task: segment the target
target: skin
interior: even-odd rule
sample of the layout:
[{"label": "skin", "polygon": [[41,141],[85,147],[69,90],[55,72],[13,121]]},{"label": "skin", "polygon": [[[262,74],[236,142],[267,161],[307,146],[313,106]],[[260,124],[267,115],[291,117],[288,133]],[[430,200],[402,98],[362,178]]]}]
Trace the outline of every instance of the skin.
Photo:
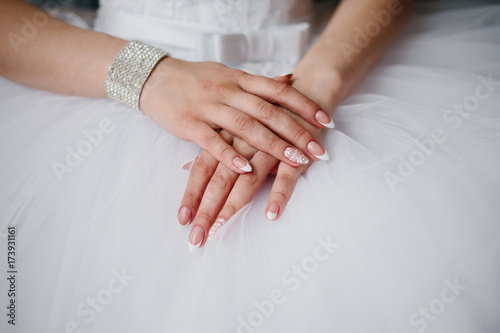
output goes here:
[{"label": "skin", "polygon": [[[257,148],[292,166],[300,165],[284,157],[284,150],[288,147],[295,147],[303,151],[310,160],[317,160],[307,149],[307,145],[315,138],[298,121],[275,105],[282,105],[299,115],[314,127],[324,128],[315,118],[320,106],[287,84],[263,77],[251,75],[213,62],[189,62],[167,57],[158,63],[145,84],[140,99],[140,109],[158,124],[181,139],[193,141],[206,150],[233,172],[244,173],[240,168],[249,161],[215,131],[221,127]],[[22,0],[1,0],[0,8],[0,75],[15,82],[31,87],[62,94],[99,98],[106,98],[105,81],[108,70],[116,56],[128,41],[105,34],[77,28],[52,17]]]},{"label": "skin", "polygon": [[[406,24],[413,10],[413,2],[404,0],[398,2],[386,0],[344,0],[339,5],[319,39],[297,66],[291,77],[274,78],[277,80],[288,83],[333,115],[336,108],[361,82]],[[276,174],[265,213],[276,213],[275,219],[279,218],[291,197],[296,183],[300,176],[310,165],[295,167],[285,164],[266,153],[253,148],[247,143],[226,133],[224,138],[249,159],[253,169],[251,173],[238,175],[219,164],[209,152],[203,151],[193,164],[185,193],[180,206],[178,219],[181,225],[192,224],[189,241],[193,245],[200,243],[199,248],[206,244],[210,229],[216,220],[221,218],[227,221],[240,209],[252,200],[255,194],[270,174]],[[390,22],[381,28],[378,34],[372,34],[366,46],[355,48],[359,51],[353,51],[353,46],[362,45],[354,43],[357,33],[356,27],[363,28],[376,21],[372,13],[389,12]],[[326,129],[315,128],[290,111],[290,115],[311,132],[317,142],[322,142],[326,134]]]}]

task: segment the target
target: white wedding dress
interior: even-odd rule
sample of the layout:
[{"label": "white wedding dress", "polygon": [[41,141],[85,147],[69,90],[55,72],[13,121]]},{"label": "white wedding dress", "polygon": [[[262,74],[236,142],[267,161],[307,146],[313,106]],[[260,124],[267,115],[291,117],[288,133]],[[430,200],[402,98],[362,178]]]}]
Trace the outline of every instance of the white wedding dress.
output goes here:
[{"label": "white wedding dress", "polygon": [[[175,138],[144,115],[110,100],[64,96],[30,89],[0,78],[0,265],[3,277],[0,282],[1,332],[309,332],[322,333],[415,332],[500,333],[500,88],[500,5],[451,5],[439,12],[439,2],[422,3],[404,32],[360,87],[335,111],[336,129],[330,131],[324,143],[331,157],[328,162],[316,162],[300,179],[281,219],[270,223],[263,215],[272,182],[271,178],[251,202],[221,229],[222,237],[191,254],[187,246],[189,229],[178,230],[177,211],[189,175],[180,166],[200,152],[196,145]],[[181,25],[244,33],[258,29],[270,29],[307,20],[312,9],[310,1],[262,0],[104,1],[97,17],[96,30],[107,31],[107,17],[123,14]],[[270,76],[292,69],[289,60],[249,61],[239,67]],[[15,267],[7,267],[8,232],[15,232]],[[172,47],[173,56],[190,58],[189,50]],[[15,301],[15,326],[8,323],[11,298]],[[169,43],[150,34],[137,37],[164,45]],[[14,287],[15,297],[7,296]]]}]

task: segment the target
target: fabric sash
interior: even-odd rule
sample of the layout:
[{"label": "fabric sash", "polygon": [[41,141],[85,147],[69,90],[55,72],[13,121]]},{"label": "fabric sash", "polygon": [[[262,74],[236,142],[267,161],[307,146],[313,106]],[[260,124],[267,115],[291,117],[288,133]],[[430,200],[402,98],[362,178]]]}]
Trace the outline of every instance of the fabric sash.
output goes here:
[{"label": "fabric sash", "polygon": [[221,29],[188,23],[180,23],[154,18],[121,13],[107,13],[100,13],[95,30],[103,32],[129,40],[136,40],[188,50],[194,52],[194,61],[214,61],[228,64],[241,63],[249,61],[276,60],[298,62],[306,50],[309,33],[309,23],[288,24],[269,27],[259,30],[240,32],[228,32]]}]

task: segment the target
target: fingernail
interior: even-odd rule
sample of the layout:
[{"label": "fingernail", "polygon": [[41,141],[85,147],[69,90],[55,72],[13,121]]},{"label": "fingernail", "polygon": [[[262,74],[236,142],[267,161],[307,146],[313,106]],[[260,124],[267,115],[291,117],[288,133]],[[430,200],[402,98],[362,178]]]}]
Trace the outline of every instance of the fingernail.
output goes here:
[{"label": "fingernail", "polygon": [[191,159],[187,161],[182,165],[182,169],[189,171],[190,171],[196,159],[197,158],[192,158],[194,159]]},{"label": "fingernail", "polygon": [[276,203],[272,203],[269,207],[269,208],[266,215],[267,219],[271,221],[275,220],[276,216],[278,215],[279,209],[279,205]]},{"label": "fingernail", "polygon": [[313,155],[319,159],[324,161],[329,160],[329,156],[325,149],[320,144],[315,141],[311,141],[307,146],[308,151]]},{"label": "fingernail", "polygon": [[205,235],[205,231],[202,227],[198,225],[198,226],[194,227],[191,232],[189,238],[188,246],[189,250],[191,253],[198,249],[200,246],[202,242]]},{"label": "fingernail", "polygon": [[252,168],[250,164],[241,158],[240,157],[236,157],[233,159],[233,163],[235,166],[243,171],[247,172],[251,172],[252,170]]},{"label": "fingernail", "polygon": [[184,229],[189,223],[191,219],[191,211],[186,207],[182,207],[179,212],[178,215],[178,222],[180,229]]},{"label": "fingernail", "polygon": [[284,152],[284,156],[291,161],[300,164],[307,164],[309,163],[309,159],[299,150],[295,148],[289,147],[287,147]]},{"label": "fingernail", "polygon": [[285,74],[280,74],[279,77],[281,77],[290,76],[294,74],[292,73],[283,73]]},{"label": "fingernail", "polygon": [[315,119],[322,125],[328,128],[332,128],[331,129],[335,128],[335,125],[333,121],[327,113],[321,110],[318,110],[315,115]]},{"label": "fingernail", "polygon": [[212,227],[211,227],[209,232],[208,239],[209,241],[213,239],[213,238],[221,227],[228,221],[224,220],[226,219],[220,218],[216,220],[216,221]]}]

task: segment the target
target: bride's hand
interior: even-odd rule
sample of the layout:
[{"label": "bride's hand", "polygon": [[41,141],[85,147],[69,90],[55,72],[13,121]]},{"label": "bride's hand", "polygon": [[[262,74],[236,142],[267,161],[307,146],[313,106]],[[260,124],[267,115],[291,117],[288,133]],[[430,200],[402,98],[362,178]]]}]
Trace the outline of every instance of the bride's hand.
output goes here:
[{"label": "bride's hand", "polygon": [[[270,220],[275,220],[281,215],[291,197],[296,183],[300,176],[311,164],[293,167],[281,162],[268,154],[257,150],[241,140],[221,130],[223,138],[249,160],[253,167],[253,171],[249,173],[238,175],[221,164],[204,149],[200,155],[189,167],[191,171],[187,186],[178,215],[180,225],[184,226],[192,222],[192,227],[189,239],[189,249],[192,251],[204,245],[206,241],[214,237],[220,227],[245,205],[250,202],[269,174],[276,174],[266,210],[266,217]],[[314,133],[316,140],[321,141],[325,134],[326,129],[315,129],[304,121],[297,120]]]},{"label": "bride's hand", "polygon": [[210,153],[228,168],[238,173],[250,172],[251,168],[247,159],[224,140],[216,131],[221,128],[245,141],[252,146],[292,166],[297,166],[308,163],[308,159],[316,159],[314,150],[308,150],[311,146],[323,148],[320,144],[314,141],[313,135],[291,116],[272,103],[279,104],[299,115],[315,128],[323,128],[330,120],[329,116],[316,104],[286,83],[228,68],[221,64],[209,62],[188,62],[172,58],[166,58],[159,63],[146,83],[140,101],[140,108],[157,123],[179,138],[193,141]]},{"label": "bride's hand", "polygon": [[[215,236],[219,228],[240,209],[250,202],[269,174],[276,174],[265,213],[267,219],[274,220],[280,217],[292,195],[294,187],[300,176],[311,164],[296,167],[292,167],[278,160],[267,154],[252,147],[242,140],[222,131],[221,135],[236,149],[249,159],[253,167],[253,172],[239,175],[220,164],[211,154],[204,150],[196,160],[190,164],[191,171],[185,193],[178,214],[179,224],[183,226],[193,223],[189,238],[190,250],[204,246],[207,240]],[[314,97],[326,109],[333,110],[336,106],[341,97],[342,80],[335,74],[330,74],[324,70],[319,70],[320,75],[315,75],[310,71],[300,79],[294,80],[293,84]],[[316,142],[322,142],[326,134],[326,129],[317,128],[309,124],[303,119],[287,110],[283,110],[313,134]],[[293,83],[288,76],[274,79],[287,84]],[[323,84],[318,87],[314,82],[320,79]],[[298,71],[305,71],[308,67],[302,66]],[[326,153],[324,150],[316,154]]]}]

